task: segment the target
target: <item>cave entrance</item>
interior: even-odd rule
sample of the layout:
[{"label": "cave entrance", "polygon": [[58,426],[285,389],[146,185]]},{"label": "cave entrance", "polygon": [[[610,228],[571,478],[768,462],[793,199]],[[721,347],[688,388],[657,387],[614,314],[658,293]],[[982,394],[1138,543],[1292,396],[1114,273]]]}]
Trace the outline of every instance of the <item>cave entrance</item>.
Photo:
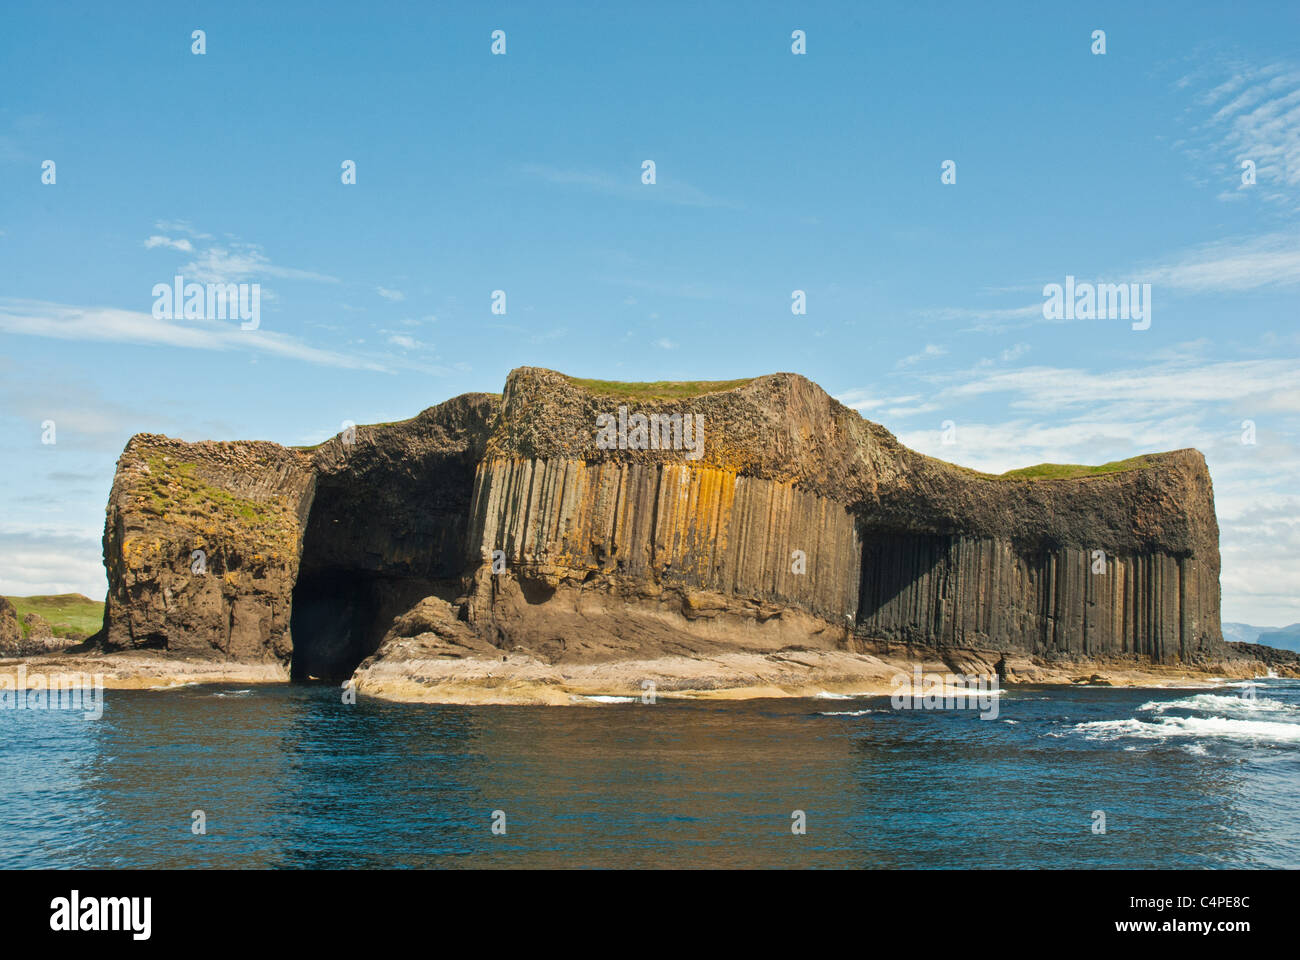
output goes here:
[{"label": "cave entrance", "polygon": [[426,410],[423,427],[396,427],[372,434],[342,453],[342,459],[318,468],[315,491],[305,524],[298,578],[293,590],[290,626],[292,641],[291,679],[340,682],[349,678],[360,663],[377,650],[396,619],[422,598],[432,595],[454,597],[466,564],[466,534],[479,454],[446,434],[468,428],[438,421]]},{"label": "cave entrance", "polygon": [[346,680],[360,663],[378,647],[381,636],[375,636],[380,605],[377,587],[372,578],[354,571],[325,570],[302,573],[294,587],[291,617],[291,633],[293,640],[291,679],[298,682],[314,679],[336,682]]}]

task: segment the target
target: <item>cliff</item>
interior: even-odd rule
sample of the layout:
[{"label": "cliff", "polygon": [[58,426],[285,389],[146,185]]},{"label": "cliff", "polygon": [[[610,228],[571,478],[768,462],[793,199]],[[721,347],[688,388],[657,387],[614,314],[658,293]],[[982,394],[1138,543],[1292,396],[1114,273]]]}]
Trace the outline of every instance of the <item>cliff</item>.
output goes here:
[{"label": "cliff", "polygon": [[725,384],[606,385],[532,367],[511,372],[502,395],[459,396],[404,422],[363,427],[306,451],[262,443],[185,443],[147,434],[132,438],[119,462],[103,539],[110,586],[101,643],[109,650],[143,646],[233,659],[291,659],[294,676],[346,679],[356,668],[393,677],[425,671],[423,683],[452,683],[472,660],[480,674],[558,684],[556,666],[576,670],[603,663],[754,654],[777,659],[804,651],[856,653],[906,648],[952,663],[964,657],[1022,664],[1111,659],[1155,665],[1209,665],[1233,656],[1220,635],[1218,534],[1209,475],[1199,452],[1182,450],[1094,468],[1040,469],[993,477],[922,456],[796,374],[778,374]]}]

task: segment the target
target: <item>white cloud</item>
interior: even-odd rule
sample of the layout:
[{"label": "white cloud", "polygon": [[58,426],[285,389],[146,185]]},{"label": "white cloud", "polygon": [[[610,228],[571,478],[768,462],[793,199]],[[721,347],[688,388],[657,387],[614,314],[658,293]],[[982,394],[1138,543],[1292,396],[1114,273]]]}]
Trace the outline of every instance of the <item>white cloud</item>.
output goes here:
[{"label": "white cloud", "polygon": [[0,530],[0,595],[15,596],[43,595],[76,592],[95,600],[102,600],[107,592],[107,583],[101,557],[100,535],[98,531],[16,530],[11,528]]},{"label": "white cloud", "polygon": [[15,334],[81,341],[131,343],[215,351],[245,351],[282,357],[327,366],[386,371],[384,364],[353,355],[315,348],[289,336],[264,330],[242,330],[238,324],[209,320],[157,319],[150,313],[98,307],[81,307],[35,301],[19,301],[0,298],[0,330]]},{"label": "white cloud", "polygon": [[[1196,97],[1195,103],[1209,114],[1194,122],[1181,148],[1200,165],[1201,180],[1231,187],[1233,192],[1223,191],[1218,196],[1253,196],[1291,210],[1300,209],[1300,67],[1293,63],[1277,62],[1260,66],[1221,60],[1206,67],[1201,74],[1229,74],[1228,78]],[[1242,164],[1246,159],[1255,162],[1257,182],[1249,187],[1241,182]]]},{"label": "white cloud", "polygon": [[405,296],[402,291],[379,286],[375,289],[379,295],[385,299],[395,302],[400,302],[405,300]]},{"label": "white cloud", "polygon": [[160,246],[173,249],[184,252],[193,252],[193,247],[190,241],[184,238],[174,239],[160,235],[153,235],[147,238],[144,245],[148,249],[152,249]]},{"label": "white cloud", "polygon": [[189,222],[184,220],[161,220],[155,222],[155,228],[165,233],[183,233],[192,238],[200,240],[212,238],[210,234],[200,232],[195,230]]},{"label": "white cloud", "polygon": [[903,368],[911,366],[923,359],[942,356],[946,355],[948,352],[947,348],[936,344],[927,344],[922,351],[905,357],[899,360],[896,365],[897,368]]},{"label": "white cloud", "polygon": [[[1272,233],[1259,236],[1216,241],[1178,251],[1165,258],[1134,266],[1103,276],[1076,275],[1076,283],[1151,283],[1153,302],[1167,295],[1195,295],[1237,293],[1261,290],[1286,289],[1300,284],[1300,236],[1293,233]],[[1000,333],[1041,323],[1062,323],[1043,319],[1043,300],[1041,296],[1035,303],[1011,308],[935,308],[919,311],[923,319],[938,321],[975,321],[959,332]],[[1043,279],[1043,283],[1063,283],[1064,276]]]},{"label": "white cloud", "polygon": [[230,283],[256,278],[272,278],[332,283],[339,283],[337,278],[309,271],[275,265],[266,257],[256,245],[244,244],[232,244],[230,248],[222,247],[211,247],[199,253],[196,259],[180,268],[180,272],[186,279],[204,283]]},{"label": "white cloud", "polygon": [[1182,293],[1208,293],[1241,292],[1263,288],[1292,286],[1300,282],[1300,236],[1293,234],[1272,234],[1254,238],[1218,241],[1188,250],[1163,263],[1136,269],[1134,279],[1152,283],[1153,291],[1168,289]]}]

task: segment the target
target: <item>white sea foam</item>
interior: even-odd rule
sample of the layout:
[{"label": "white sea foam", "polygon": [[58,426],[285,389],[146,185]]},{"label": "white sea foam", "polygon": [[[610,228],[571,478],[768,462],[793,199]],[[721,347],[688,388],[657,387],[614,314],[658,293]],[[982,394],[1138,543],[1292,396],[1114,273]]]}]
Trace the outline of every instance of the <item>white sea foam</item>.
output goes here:
[{"label": "white sea foam", "polygon": [[1211,694],[1200,694],[1172,701],[1150,701],[1140,706],[1139,711],[1162,713],[1171,709],[1183,709],[1223,716],[1258,718],[1262,714],[1272,714],[1300,716],[1300,709],[1275,699],[1264,697],[1249,698]]},{"label": "white sea foam", "polygon": [[874,713],[885,712],[881,710],[865,709],[851,711],[823,711],[818,714],[822,716],[861,716]]},{"label": "white sea foam", "polygon": [[852,696],[847,694],[834,693],[826,691],[821,691],[815,695],[815,699],[845,700],[852,699]]},{"label": "white sea foam", "polygon": [[1096,721],[1077,724],[1073,728],[1090,739],[1111,740],[1132,737],[1143,739],[1162,739],[1174,737],[1189,737],[1243,741],[1300,742],[1300,724],[1260,720],[1248,720],[1220,717],[1176,717],[1160,716],[1151,721],[1135,719]]},{"label": "white sea foam", "polygon": [[605,703],[632,703],[637,701],[637,697],[625,696],[603,695],[587,695],[580,698],[589,702]]}]

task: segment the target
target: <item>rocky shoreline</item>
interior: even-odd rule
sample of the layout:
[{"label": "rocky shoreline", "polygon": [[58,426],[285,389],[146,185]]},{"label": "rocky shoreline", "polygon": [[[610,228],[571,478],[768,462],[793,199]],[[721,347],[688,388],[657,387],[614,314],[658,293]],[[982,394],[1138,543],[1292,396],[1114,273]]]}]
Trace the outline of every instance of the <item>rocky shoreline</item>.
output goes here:
[{"label": "rocky shoreline", "polygon": [[[1231,659],[1198,667],[1155,665],[1130,659],[1049,662],[972,650],[952,651],[941,660],[915,649],[885,647],[873,652],[810,650],[724,652],[709,656],[683,656],[555,665],[525,654],[447,659],[427,650],[390,651],[390,656],[368,660],[344,683],[361,696],[406,703],[540,705],[563,706],[595,702],[587,698],[647,699],[744,699],[888,695],[908,687],[917,668],[927,676],[994,677],[1002,666],[1001,688],[1091,685],[1148,688],[1210,687],[1221,681],[1255,679],[1271,675],[1300,678],[1300,656],[1270,665],[1261,660]],[[284,684],[291,681],[285,664],[222,661],[144,652],[65,651],[36,656],[0,659],[0,685],[15,686],[22,666],[28,688],[54,675],[100,677],[105,689],[165,690],[191,684]]]}]

